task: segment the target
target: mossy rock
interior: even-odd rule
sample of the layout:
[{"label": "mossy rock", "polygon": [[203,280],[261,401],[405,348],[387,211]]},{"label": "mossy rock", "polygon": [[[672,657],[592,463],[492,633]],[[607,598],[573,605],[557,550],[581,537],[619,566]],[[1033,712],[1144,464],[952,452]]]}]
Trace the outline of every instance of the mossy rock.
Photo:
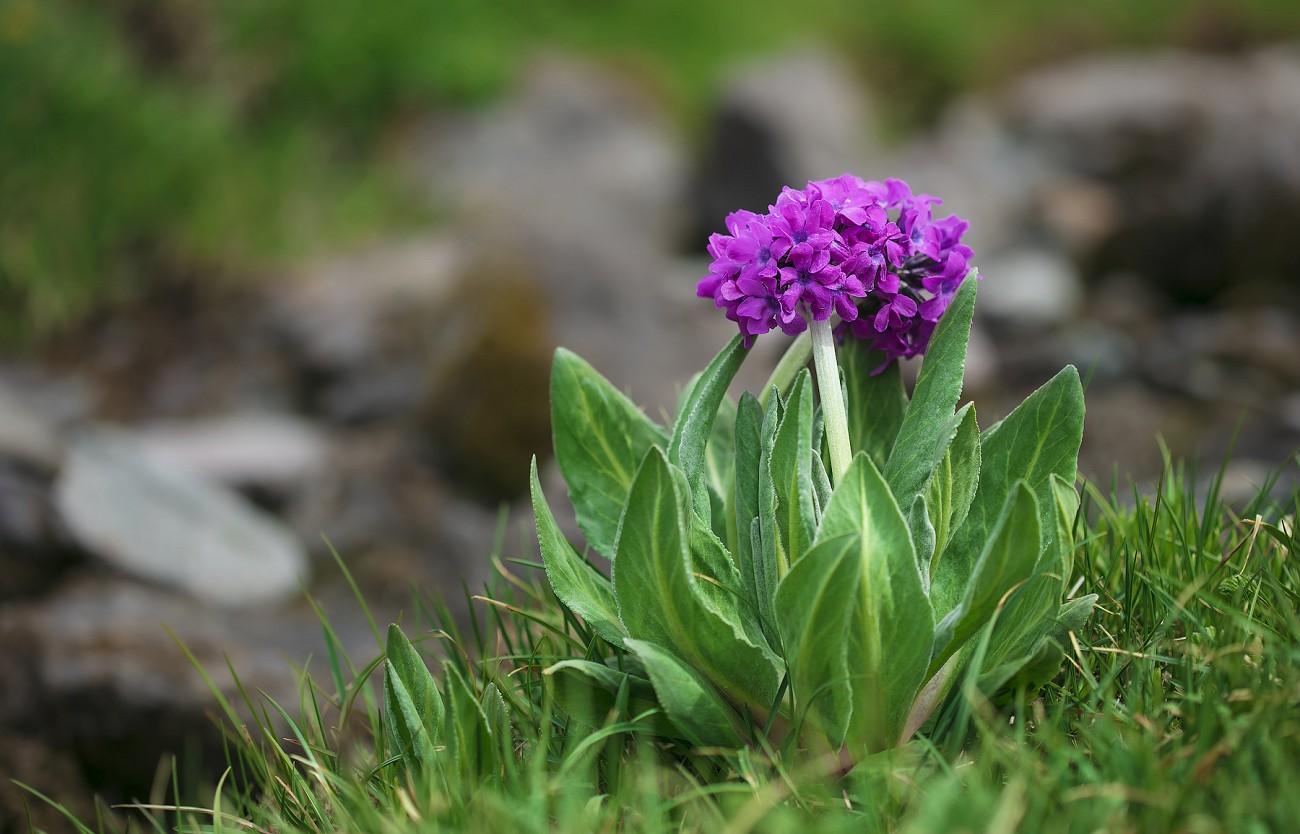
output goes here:
[{"label": "mossy rock", "polygon": [[480,265],[464,277],[432,333],[430,381],[421,419],[440,469],[463,490],[486,503],[514,499],[525,492],[530,456],[547,454],[550,447],[548,383],[552,345],[548,325],[547,304],[537,280],[518,265],[505,261]]}]

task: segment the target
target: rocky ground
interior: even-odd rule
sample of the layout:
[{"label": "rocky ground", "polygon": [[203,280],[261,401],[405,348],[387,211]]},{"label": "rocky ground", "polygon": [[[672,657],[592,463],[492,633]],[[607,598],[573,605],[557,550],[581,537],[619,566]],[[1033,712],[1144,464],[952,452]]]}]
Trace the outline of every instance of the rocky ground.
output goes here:
[{"label": "rocky ground", "polygon": [[[180,288],[73,335],[34,358],[0,360],[0,732],[0,771],[75,802],[96,790],[114,802],[146,795],[163,751],[220,761],[209,717],[214,701],[176,644],[183,642],[225,691],[233,688],[226,659],[248,687],[295,704],[293,664],[322,651],[319,623],[301,588],[318,599],[349,651],[364,664],[377,647],[329,551],[342,553],[380,619],[416,619],[411,588],[457,598],[488,575],[490,553],[528,556],[527,509],[520,503],[529,457],[549,448],[547,372],[556,343],[577,350],[656,415],[731,334],[731,325],[692,292],[704,266],[703,237],[734,207],[762,208],[784,184],[853,171],[870,178],[900,175],[970,220],[983,281],[967,381],[985,426],[1069,361],[1089,378],[1084,472],[1149,480],[1160,464],[1159,435],[1174,452],[1216,464],[1236,436],[1228,487],[1244,495],[1300,443],[1300,256],[1289,230],[1300,217],[1300,49],[1280,47],[1230,58],[1169,54],[1100,58],[1041,71],[993,95],[956,102],[930,134],[889,149],[877,137],[868,92],[840,67],[808,52],[739,70],[723,94],[703,148],[690,148],[642,88],[594,68],[554,57],[537,63],[514,94],[483,111],[434,117],[408,137],[408,165],[446,221],[428,234],[310,263],[255,290],[211,296]],[[757,386],[783,348],[777,336],[756,346],[740,385]],[[25,827],[22,793],[0,784],[0,832]],[[35,803],[32,819],[53,830],[58,818]],[[552,472],[548,493],[564,494]]]}]

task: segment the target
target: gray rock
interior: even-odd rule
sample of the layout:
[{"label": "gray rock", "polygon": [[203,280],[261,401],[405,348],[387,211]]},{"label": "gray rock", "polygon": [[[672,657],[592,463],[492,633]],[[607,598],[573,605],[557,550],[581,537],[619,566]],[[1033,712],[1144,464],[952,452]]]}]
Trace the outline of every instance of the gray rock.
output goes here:
[{"label": "gray rock", "polygon": [[324,387],[315,401],[315,406],[321,417],[332,423],[348,426],[398,419],[418,409],[428,393],[426,366],[428,357],[423,350],[413,346],[407,355],[392,355],[384,361],[365,366],[365,370],[344,374]]},{"label": "gray rock", "polygon": [[81,555],[58,526],[51,504],[51,477],[0,460],[0,607],[10,601],[39,596],[57,584],[65,570],[77,562]]},{"label": "gray rock", "polygon": [[1020,325],[1039,326],[1059,324],[1069,319],[1076,313],[1083,299],[1081,278],[1072,262],[1061,254],[1045,249],[1020,249],[980,260],[980,269],[984,277],[980,284],[979,303],[984,314]]},{"label": "gray rock", "polygon": [[339,373],[367,366],[389,350],[408,350],[419,341],[421,324],[431,309],[438,309],[461,276],[463,251],[451,237],[430,237],[381,244],[365,251],[338,256],[307,265],[297,275],[269,286],[265,301],[272,324],[301,358],[320,371]]},{"label": "gray rock", "polygon": [[1285,397],[1279,404],[1279,412],[1284,426],[1293,432],[1300,434],[1300,392],[1293,392]]},{"label": "gray rock", "polygon": [[496,246],[520,245],[520,253],[531,254],[530,245],[541,243],[582,250],[598,247],[619,252],[630,262],[646,252],[660,251],[682,225],[677,206],[684,195],[684,153],[664,114],[640,88],[603,68],[545,55],[525,70],[520,88],[501,102],[477,112],[442,116],[428,125],[414,146],[416,175],[423,177],[435,206],[455,210]]},{"label": "gray rock", "polygon": [[[492,307],[529,321],[542,314],[547,336],[582,355],[653,414],[674,407],[678,388],[736,331],[709,304],[694,297],[694,280],[705,271],[702,262],[684,271],[670,256],[685,223],[685,151],[663,112],[635,85],[588,65],[546,57],[531,66],[518,90],[497,104],[474,113],[440,119],[427,127],[411,150],[417,175],[424,177],[435,205],[458,212],[460,234],[472,251],[466,286],[486,275],[531,281],[540,289],[540,300]],[[701,330],[694,324],[705,319],[716,329]],[[703,257],[704,239],[695,250]]]},{"label": "gray rock", "polygon": [[[233,675],[256,700],[264,693],[293,713],[297,700],[294,665],[321,651],[320,625],[309,606],[228,610],[124,578],[81,573],[44,599],[0,607],[0,674],[7,684],[0,688],[0,733],[7,727],[24,730],[35,742],[74,756],[74,767],[95,789],[117,803],[146,797],[160,758],[164,753],[194,755],[201,770],[193,776],[215,780],[226,766],[218,731],[212,722],[219,692],[246,721],[250,719]],[[367,636],[360,640],[343,637],[345,649],[366,657],[376,649]],[[30,760],[19,773],[34,780],[43,777]],[[186,656],[186,650],[207,675],[212,688]]]},{"label": "gray rock", "polygon": [[[1252,500],[1264,494],[1284,507],[1293,506],[1292,501],[1296,490],[1300,485],[1300,478],[1294,466],[1281,466],[1276,462],[1245,457],[1235,457],[1226,463],[1219,484],[1219,496],[1226,504],[1239,510],[1245,508]],[[1218,476],[1218,472],[1202,473],[1196,492],[1199,497],[1209,493],[1209,480]]]},{"label": "gray rock", "polygon": [[835,61],[830,50],[820,49],[786,53],[739,68],[724,85],[708,148],[691,193],[701,240],[707,232],[720,230],[725,214],[740,208],[763,212],[784,186],[801,187],[807,180],[831,178],[847,172],[871,175],[866,164],[878,155],[873,134],[874,121],[869,94],[844,62]]},{"label": "gray rock", "polygon": [[1012,129],[1065,175],[1089,179],[1110,191],[1104,201],[1123,208],[1121,222],[1096,241],[1089,258],[1092,272],[1129,267],[1159,282],[1178,301],[1209,302],[1242,282],[1293,282],[1300,269],[1300,251],[1291,243],[1293,219],[1300,210],[1300,48],[1278,47],[1231,59],[1175,52],[1088,58],[1035,73],[1010,87],[1004,104]]},{"label": "gray rock", "polygon": [[298,582],[309,570],[302,546],[288,529],[238,496],[181,467],[149,454],[128,436],[107,429],[84,434],[71,445],[56,487],[56,504],[64,521],[80,545],[116,568],[149,581],[183,590],[198,598],[225,605],[251,605],[283,599],[296,593]]},{"label": "gray rock", "polygon": [[1021,245],[1032,216],[1036,192],[1052,171],[1033,149],[1016,140],[993,105],[982,97],[968,96],[953,103],[946,111],[932,134],[911,139],[878,171],[870,172],[870,178],[897,177],[906,180],[916,192],[937,195],[945,201],[934,216],[941,217],[953,212],[971,222],[971,228],[963,240],[974,248],[977,265],[990,253]]},{"label": "gray rock", "polygon": [[324,432],[313,423],[287,415],[248,413],[193,421],[157,422],[136,430],[135,436],[146,454],[230,486],[251,486],[285,489],[319,473],[328,462],[329,444]]},{"label": "gray rock", "polygon": [[11,389],[6,385],[0,384],[0,458],[9,458],[46,471],[57,470],[62,454],[61,441],[50,422],[43,417],[40,411],[30,406],[19,393]]},{"label": "gray rock", "polygon": [[984,323],[981,315],[973,322],[968,342],[965,373],[963,381],[963,391],[968,397],[995,385],[999,372],[999,352]]}]

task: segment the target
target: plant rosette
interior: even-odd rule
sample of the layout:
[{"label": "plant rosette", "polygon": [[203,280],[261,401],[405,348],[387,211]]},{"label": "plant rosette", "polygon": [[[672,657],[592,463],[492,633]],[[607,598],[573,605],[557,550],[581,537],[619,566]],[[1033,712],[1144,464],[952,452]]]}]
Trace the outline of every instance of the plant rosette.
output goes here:
[{"label": "plant rosette", "polygon": [[[763,743],[839,751],[851,762],[905,743],[919,730],[941,736],[968,685],[992,697],[1016,687],[1038,688],[1058,670],[1068,638],[1090,615],[1095,595],[1066,602],[1079,498],[1074,485],[1085,412],[1078,371],[1067,366],[1001,421],[981,432],[971,403],[958,409],[978,277],[962,238],[968,224],[955,216],[932,218],[939,199],[914,193],[898,179],[876,184],[847,175],[783,192],[765,215],[736,211],[708,244],[713,263],[698,289],[737,324],[740,332],[687,387],[671,427],[655,423],[578,355],[558,349],[550,378],[554,451],[586,542],[587,559],[561,534],[532,468],[531,490],[542,559],[554,594],[592,633],[587,660],[564,660],[546,670],[556,702],[576,721],[600,727],[616,711],[647,733],[698,746],[731,747]],[[775,329],[799,335],[760,396],[728,400],[727,389],[756,337]],[[910,398],[896,360],[925,354]]]}]

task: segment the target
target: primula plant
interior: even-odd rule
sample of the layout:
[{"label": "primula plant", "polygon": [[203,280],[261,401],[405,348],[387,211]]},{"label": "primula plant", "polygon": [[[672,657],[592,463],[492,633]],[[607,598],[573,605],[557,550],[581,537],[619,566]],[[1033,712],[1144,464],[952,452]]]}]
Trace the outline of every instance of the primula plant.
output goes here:
[{"label": "primula plant", "polygon": [[[583,554],[561,534],[533,468],[532,498],[545,572],[556,596],[591,632],[586,659],[566,659],[546,669],[555,701],[577,723],[600,727],[613,716],[667,742],[709,747],[768,745],[792,751],[836,750],[848,764],[904,743],[920,730],[937,738],[951,723],[943,719],[974,687],[992,698],[1017,687],[1038,687],[1059,669],[1062,647],[1090,614],[1095,596],[1067,602],[1078,499],[1074,484],[1083,422],[1083,397],[1077,371],[1068,366],[1000,422],[980,432],[972,404],[958,409],[977,283],[962,219],[932,217],[937,198],[914,194],[902,181],[869,182],[847,175],[783,192],[765,215],[736,211],[708,244],[713,263],[698,287],[741,331],[686,388],[671,427],[655,423],[581,358],[561,348],[555,356],[551,384],[554,451],[586,542]],[[755,339],[775,328],[798,336],[763,391],[731,401],[725,393]],[[420,741],[419,716],[444,714],[436,705],[410,705],[437,696],[437,689],[406,694],[401,686],[403,653],[389,657],[391,735],[407,748]],[[907,395],[896,360],[925,354],[913,392]],[[446,732],[439,719],[427,732],[435,744]]]}]

